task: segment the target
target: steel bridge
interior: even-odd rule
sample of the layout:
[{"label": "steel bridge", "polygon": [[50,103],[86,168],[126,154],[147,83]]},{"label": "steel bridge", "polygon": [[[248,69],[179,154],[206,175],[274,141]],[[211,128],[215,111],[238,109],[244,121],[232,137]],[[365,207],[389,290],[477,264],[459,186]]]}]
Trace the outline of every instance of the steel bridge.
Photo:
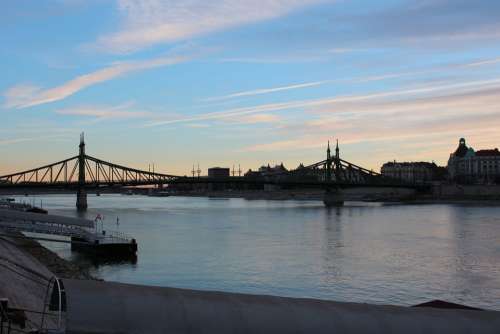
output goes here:
[{"label": "steel bridge", "polygon": [[155,184],[166,184],[179,177],[178,176],[163,174],[140,170],[112,163],[90,156],[85,153],[85,145],[82,133],[79,148],[79,155],[74,156],[67,159],[29,170],[2,176],[0,176],[0,187],[18,187],[22,186],[35,187],[39,186],[46,187],[50,186],[78,187],[82,185],[91,186],[109,186],[118,185],[129,186]]},{"label": "steel bridge", "polygon": [[179,184],[265,184],[285,186],[302,187],[319,187],[327,190],[343,188],[370,187],[385,187],[416,188],[420,185],[402,183],[396,180],[386,178],[378,173],[347,161],[340,158],[338,141],[335,150],[335,155],[331,155],[330,145],[328,144],[326,159],[307,166],[300,165],[297,169],[255,177],[234,177],[224,178],[190,177],[159,173],[132,168],[96,158],[86,154],[83,132],[80,137],[79,154],[63,160],[43,166],[25,171],[0,176],[0,188],[55,188],[74,189],[77,193],[77,208],[82,209],[87,209],[87,201],[86,190],[93,188],[135,186],[156,185],[160,186]]}]

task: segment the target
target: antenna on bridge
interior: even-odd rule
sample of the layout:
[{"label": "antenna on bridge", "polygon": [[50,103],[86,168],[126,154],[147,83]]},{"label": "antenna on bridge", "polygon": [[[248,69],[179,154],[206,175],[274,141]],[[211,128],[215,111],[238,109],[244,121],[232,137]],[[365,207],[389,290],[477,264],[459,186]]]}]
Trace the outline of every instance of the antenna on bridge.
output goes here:
[{"label": "antenna on bridge", "polygon": [[242,173],[240,165],[240,163],[238,166],[238,176],[241,177],[241,171]]},{"label": "antenna on bridge", "polygon": [[[84,136],[84,132],[81,132],[80,137],[79,152],[82,160],[85,155],[85,147]],[[83,164],[83,161],[82,162]]]},{"label": "antenna on bridge", "polygon": [[233,164],[232,173],[233,178],[235,175],[235,165]]},{"label": "antenna on bridge", "polygon": [[194,179],[196,171],[195,170],[195,166],[193,163],[192,172],[192,176]]},{"label": "antenna on bridge", "polygon": [[336,158],[339,159],[339,151],[338,138],[336,141],[336,148],[335,150],[336,154]]},{"label": "antenna on bridge", "polygon": [[199,168],[199,164],[198,162],[197,174],[199,179],[201,173],[200,166]]}]

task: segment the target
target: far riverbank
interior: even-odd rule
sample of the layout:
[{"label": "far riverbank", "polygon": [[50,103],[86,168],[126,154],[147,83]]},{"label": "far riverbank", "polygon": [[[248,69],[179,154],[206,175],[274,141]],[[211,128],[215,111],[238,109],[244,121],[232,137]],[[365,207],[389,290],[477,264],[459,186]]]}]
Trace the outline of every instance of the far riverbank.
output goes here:
[{"label": "far riverbank", "polygon": [[[236,190],[232,189],[220,190],[197,189],[193,190],[170,190],[166,187],[160,192],[155,188],[114,188],[112,189],[88,189],[88,194],[113,194],[187,197],[206,197],[215,199],[238,198],[249,200],[263,200],[284,201],[288,200],[309,201],[323,201],[325,189],[289,189],[283,190],[279,189],[265,190]],[[395,200],[388,200],[387,196],[377,196],[376,192],[370,196],[356,196],[351,199],[348,194],[344,201],[389,202],[400,202],[408,204],[414,203],[421,204],[487,204],[491,205],[500,204],[500,185],[470,185],[448,184],[433,184],[430,193],[423,194],[417,193],[411,197],[403,198],[395,196]],[[43,190],[39,188],[31,189],[0,189],[0,196],[35,196],[53,194],[73,194],[76,192],[63,189],[57,190]],[[41,203],[33,203],[37,205]]]},{"label": "far riverbank", "polygon": [[[323,201],[324,191],[319,189],[318,191],[214,191],[192,192],[177,192],[169,195],[175,197],[200,197],[212,199],[222,199],[239,198],[247,200],[261,200],[284,201]],[[489,196],[481,195],[477,196],[469,195],[458,195],[442,197],[438,197],[431,195],[418,195],[413,198],[396,201],[365,200],[367,202],[399,203],[404,204],[448,204],[475,205],[479,204],[484,205],[500,205],[500,196]]]}]

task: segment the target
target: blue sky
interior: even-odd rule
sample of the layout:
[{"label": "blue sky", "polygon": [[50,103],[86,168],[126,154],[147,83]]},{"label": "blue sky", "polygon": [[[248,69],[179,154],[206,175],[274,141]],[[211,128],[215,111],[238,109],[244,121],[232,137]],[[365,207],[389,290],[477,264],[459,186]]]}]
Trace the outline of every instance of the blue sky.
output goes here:
[{"label": "blue sky", "polygon": [[433,161],[444,164],[463,135],[474,148],[498,147],[500,139],[500,1],[431,0],[412,1],[242,0],[221,1],[121,0],[57,0],[37,1],[19,0],[0,3],[0,130],[0,174],[33,167],[76,154],[79,132],[85,131],[89,154],[111,161],[145,169],[154,162],[158,170],[175,174],[189,174],[193,164],[200,163],[200,167],[241,165],[242,169],[257,168],[262,164],[283,162],[290,167],[322,160],[327,140],[339,139],[343,158],[377,171],[388,160]]}]

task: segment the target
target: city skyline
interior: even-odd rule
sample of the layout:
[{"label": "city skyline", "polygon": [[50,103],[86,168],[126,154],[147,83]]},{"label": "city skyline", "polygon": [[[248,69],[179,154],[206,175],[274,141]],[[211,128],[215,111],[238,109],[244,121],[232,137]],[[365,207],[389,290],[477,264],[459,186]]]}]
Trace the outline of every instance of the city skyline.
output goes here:
[{"label": "city skyline", "polygon": [[314,161],[323,156],[327,140],[339,139],[343,156],[348,160],[377,171],[384,162],[393,160],[432,161],[444,166],[461,136],[477,149],[498,147],[500,72],[499,22],[500,4],[483,1],[471,3],[464,1],[387,1],[383,2],[299,0],[289,1],[220,1],[209,4],[196,0],[174,6],[171,1],[98,1],[61,0],[49,2],[24,1],[0,4],[1,49],[0,111],[2,115],[0,146],[1,161],[0,174],[31,168],[75,154],[79,132],[85,131],[89,154],[143,170],[152,162],[158,171],[181,175],[189,174],[194,162],[204,167],[241,165],[243,171],[270,162],[282,163],[291,167]]}]

